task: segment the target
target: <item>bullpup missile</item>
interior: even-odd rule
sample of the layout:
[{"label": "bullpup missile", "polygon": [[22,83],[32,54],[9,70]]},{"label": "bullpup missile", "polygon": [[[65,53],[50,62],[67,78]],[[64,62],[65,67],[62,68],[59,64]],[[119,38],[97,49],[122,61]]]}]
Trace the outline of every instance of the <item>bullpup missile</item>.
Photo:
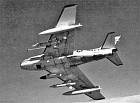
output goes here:
[{"label": "bullpup missile", "polygon": [[63,74],[46,74],[48,75],[41,76],[40,79],[46,79],[57,78],[61,76]]},{"label": "bullpup missile", "polygon": [[43,49],[47,47],[38,47],[40,48],[35,48],[27,49],[27,51],[37,50],[38,49]]},{"label": "bullpup missile", "polygon": [[55,88],[67,86],[71,86],[77,84],[74,82],[70,82],[68,83],[56,84],[49,87]]},{"label": "bullpup missile", "polygon": [[40,49],[44,48],[42,49],[46,48],[51,47],[51,43],[49,42],[45,42],[41,43],[37,43],[31,46],[35,48],[27,49],[27,51],[30,51],[38,49]]},{"label": "bullpup missile", "polygon": [[45,46],[50,47],[51,45],[51,43],[49,42],[45,42],[41,43],[37,43],[31,46],[34,47],[38,47],[36,48],[40,47],[44,47]]},{"label": "bullpup missile", "polygon": [[98,90],[102,89],[99,87],[94,87],[96,88],[91,88],[79,90],[75,90],[63,93],[62,95],[74,95],[86,93]]}]

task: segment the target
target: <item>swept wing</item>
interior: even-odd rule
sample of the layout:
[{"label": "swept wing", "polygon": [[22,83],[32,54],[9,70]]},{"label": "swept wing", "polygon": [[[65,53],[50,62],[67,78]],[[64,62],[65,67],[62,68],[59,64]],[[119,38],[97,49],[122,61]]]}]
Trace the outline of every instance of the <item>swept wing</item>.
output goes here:
[{"label": "swept wing", "polygon": [[[63,65],[58,68],[59,70],[61,67],[62,75],[61,77],[57,77],[60,79],[65,82],[69,81],[69,80],[76,83],[76,84],[72,86],[76,89],[74,90],[79,90],[91,88],[95,88],[97,87],[93,85],[90,81],[85,75],[77,66],[69,67],[65,68]],[[100,93],[100,90],[96,90],[96,91],[89,92],[87,93],[83,93],[86,95],[90,97],[95,100],[99,100],[104,99],[106,98]],[[48,71],[48,72],[52,73],[49,71]]]},{"label": "swept wing", "polygon": [[71,5],[66,5],[63,9],[60,16],[59,16],[57,24],[55,27],[56,28],[49,29],[44,31],[40,33],[39,34],[39,35],[50,34],[58,33],[71,30],[72,29],[82,26],[79,22],[79,24],[76,24],[75,20],[76,22],[76,9],[77,5],[75,4],[69,4]]},{"label": "swept wing", "polygon": [[56,26],[56,27],[67,26],[74,24],[75,24],[76,14],[76,9],[77,5],[73,4],[69,5],[66,5],[63,9],[61,14],[58,20],[58,22]]}]

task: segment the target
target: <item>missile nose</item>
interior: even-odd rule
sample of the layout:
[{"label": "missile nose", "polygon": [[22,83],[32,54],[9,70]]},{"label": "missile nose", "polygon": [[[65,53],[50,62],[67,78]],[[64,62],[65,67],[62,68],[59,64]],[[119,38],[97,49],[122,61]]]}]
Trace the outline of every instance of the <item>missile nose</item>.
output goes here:
[{"label": "missile nose", "polygon": [[72,93],[70,92],[66,92],[61,95],[72,95]]},{"label": "missile nose", "polygon": [[20,67],[22,67],[27,66],[24,61],[20,63]]},{"label": "missile nose", "polygon": [[56,88],[58,86],[55,85],[53,85],[49,87],[53,88]]}]

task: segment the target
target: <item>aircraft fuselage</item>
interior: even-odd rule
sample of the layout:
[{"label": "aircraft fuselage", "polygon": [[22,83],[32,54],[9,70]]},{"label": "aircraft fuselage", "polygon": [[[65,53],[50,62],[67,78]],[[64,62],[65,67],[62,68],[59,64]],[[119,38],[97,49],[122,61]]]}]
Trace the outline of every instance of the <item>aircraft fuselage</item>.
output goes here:
[{"label": "aircraft fuselage", "polygon": [[113,49],[104,49],[96,48],[98,49],[82,50],[77,50],[73,52],[73,55],[65,56],[64,56],[53,58],[50,56],[48,56],[44,55],[44,54],[32,57],[29,58],[24,60],[21,64],[21,69],[28,70],[43,70],[50,71],[50,72],[55,74],[55,73],[57,74],[63,72],[63,70],[57,68],[61,68],[61,66],[65,67],[65,68],[73,66],[76,66],[86,63],[93,61],[102,59],[106,57],[107,55],[111,55],[113,51]]}]

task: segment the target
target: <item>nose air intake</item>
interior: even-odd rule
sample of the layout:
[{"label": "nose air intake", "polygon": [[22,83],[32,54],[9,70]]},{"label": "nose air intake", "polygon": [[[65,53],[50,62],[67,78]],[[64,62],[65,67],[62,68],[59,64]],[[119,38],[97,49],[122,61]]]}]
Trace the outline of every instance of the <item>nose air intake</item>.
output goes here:
[{"label": "nose air intake", "polygon": [[[25,59],[20,65],[21,69],[26,70],[37,70],[41,69],[41,65],[36,64],[39,62],[41,61],[39,60],[35,60]],[[36,65],[36,68],[35,66]]]}]

